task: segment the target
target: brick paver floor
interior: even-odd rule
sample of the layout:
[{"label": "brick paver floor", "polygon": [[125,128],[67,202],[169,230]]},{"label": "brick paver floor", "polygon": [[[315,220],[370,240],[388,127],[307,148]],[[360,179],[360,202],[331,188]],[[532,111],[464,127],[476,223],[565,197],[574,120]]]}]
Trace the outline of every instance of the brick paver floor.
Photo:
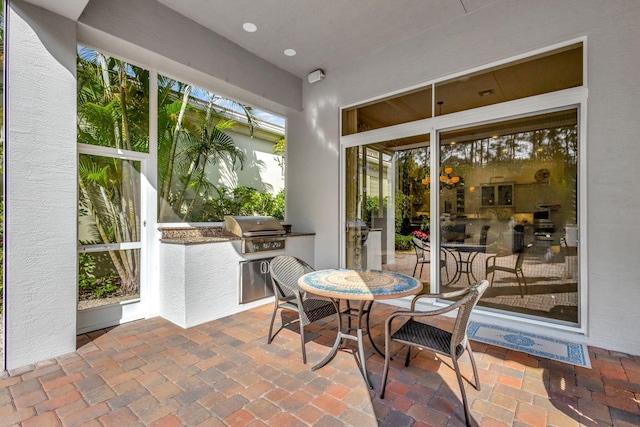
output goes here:
[{"label": "brick paver floor", "polygon": [[[426,351],[414,351],[415,357],[410,366],[405,369],[402,356],[392,359],[385,400],[378,398],[383,358],[369,350],[367,363],[375,390],[366,389],[353,355],[349,350],[340,351],[331,363],[315,372],[309,369],[328,352],[335,336],[335,321],[319,322],[307,328],[308,366],[301,362],[299,335],[296,328],[285,329],[267,346],[266,337],[272,305],[262,307],[185,330],[161,318],[138,321],[80,336],[76,352],[12,371],[0,378],[0,425],[45,426],[225,426],[343,426],[462,426],[464,418],[457,384],[450,360]],[[481,392],[466,384],[473,420],[480,426],[640,426],[640,357],[590,347],[593,369],[581,368],[475,342],[473,346],[481,380]],[[381,326],[385,317],[396,308],[376,303],[374,310],[374,339],[382,345]],[[467,378],[473,375],[467,357],[462,357],[462,371]],[[405,350],[399,346],[393,350],[403,355]]]}]

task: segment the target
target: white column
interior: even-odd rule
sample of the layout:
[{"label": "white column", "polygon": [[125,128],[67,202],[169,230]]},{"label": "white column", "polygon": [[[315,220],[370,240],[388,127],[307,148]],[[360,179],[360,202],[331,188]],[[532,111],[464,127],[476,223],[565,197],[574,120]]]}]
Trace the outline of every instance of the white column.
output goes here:
[{"label": "white column", "polygon": [[76,35],[75,22],[19,0],[11,1],[8,11],[6,67],[8,99],[7,107],[5,246],[6,272],[6,314],[5,337],[6,369],[13,369],[76,350],[77,224],[76,91],[75,65]]}]

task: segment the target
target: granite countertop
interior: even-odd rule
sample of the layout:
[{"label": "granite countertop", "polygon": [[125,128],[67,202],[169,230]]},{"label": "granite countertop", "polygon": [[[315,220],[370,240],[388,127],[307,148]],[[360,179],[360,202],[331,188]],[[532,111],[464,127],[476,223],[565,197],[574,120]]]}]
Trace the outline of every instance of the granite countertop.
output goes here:
[{"label": "granite countertop", "polygon": [[[227,242],[240,239],[239,237],[223,235],[222,226],[205,226],[203,227],[163,227],[159,228],[162,233],[160,243],[189,245],[194,244],[201,244]],[[286,237],[311,236],[316,233],[301,233],[298,232],[286,234]]]},{"label": "granite countertop", "polygon": [[161,238],[160,241],[161,243],[174,244],[188,245],[195,244],[217,243],[224,242],[228,242],[234,240],[239,240],[238,238],[230,237],[217,237],[197,236],[187,237]]}]

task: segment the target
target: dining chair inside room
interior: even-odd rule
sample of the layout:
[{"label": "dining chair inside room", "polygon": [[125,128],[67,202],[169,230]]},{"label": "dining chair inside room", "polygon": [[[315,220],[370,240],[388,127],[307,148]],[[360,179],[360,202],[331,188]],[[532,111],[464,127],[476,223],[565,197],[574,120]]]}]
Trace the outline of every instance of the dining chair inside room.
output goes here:
[{"label": "dining chair inside room", "polygon": [[528,244],[522,248],[522,250],[518,253],[513,264],[509,265],[505,265],[497,264],[497,259],[511,256],[513,259],[513,254],[497,254],[487,257],[485,264],[485,278],[488,278],[489,274],[491,274],[490,286],[493,286],[496,271],[514,274],[518,283],[521,298],[523,298],[523,284],[524,286],[524,291],[527,292],[527,284],[525,276],[522,269],[527,252],[534,244]]},{"label": "dining chair inside room", "polygon": [[483,245],[486,246],[487,244],[488,236],[488,232],[491,226],[487,225],[483,225],[481,228],[479,241],[479,245]]},{"label": "dining chair inside room", "polygon": [[[397,342],[408,346],[405,362],[405,367],[409,367],[410,359],[410,350],[412,346],[447,356],[451,358],[461,392],[466,424],[471,425],[471,419],[463,380],[458,361],[466,350],[471,361],[474,377],[474,386],[479,392],[480,386],[478,373],[472,350],[467,335],[467,330],[472,311],[489,285],[488,281],[484,280],[453,292],[438,294],[421,294],[413,298],[410,311],[398,311],[388,316],[385,322],[385,360],[381,385],[380,398],[384,399],[391,356],[391,342]],[[460,298],[448,306],[440,309],[426,311],[416,310],[416,303],[422,298],[434,298],[443,299]],[[430,318],[451,312],[457,310],[454,326],[452,330],[444,329],[429,322]],[[392,334],[392,322],[398,318],[408,318],[403,325]]]},{"label": "dining chair inside room", "polygon": [[[414,267],[413,276],[415,278],[418,266],[420,264],[420,275],[417,277],[421,278],[422,276],[423,268],[425,264],[430,264],[430,245],[426,242],[416,237],[413,237],[412,240],[416,256],[416,263]],[[440,269],[444,268],[447,276],[447,281],[449,281],[448,261],[447,257],[448,257],[446,250],[443,249],[441,252],[441,258],[439,259]]]},{"label": "dining chair inside room", "polygon": [[[270,263],[270,271],[275,300],[268,336],[268,345],[272,342],[273,338],[285,327],[295,322],[299,323],[303,363],[307,363],[305,344],[305,331],[304,327],[316,321],[335,314],[339,316],[339,311],[334,302],[307,293],[298,286],[298,279],[305,274],[315,270],[305,262],[295,257],[286,255],[274,257]],[[297,317],[291,321],[284,324],[273,334],[273,327],[278,310],[288,310],[296,313]]]}]

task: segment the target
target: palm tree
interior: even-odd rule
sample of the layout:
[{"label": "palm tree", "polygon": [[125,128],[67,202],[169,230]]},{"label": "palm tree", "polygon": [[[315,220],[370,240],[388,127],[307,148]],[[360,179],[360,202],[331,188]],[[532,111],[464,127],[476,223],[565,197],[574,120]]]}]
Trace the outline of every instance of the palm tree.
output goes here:
[{"label": "palm tree", "polygon": [[[217,192],[207,176],[208,166],[225,162],[233,168],[238,164],[243,167],[244,153],[236,147],[232,138],[226,131],[233,128],[235,122],[225,117],[216,108],[217,95],[206,93],[207,105],[191,95],[196,89],[191,86],[159,75],[158,94],[158,173],[161,186],[160,222],[169,219],[172,211],[181,220],[201,221],[205,213],[195,208],[206,205]],[[148,153],[149,141],[148,129],[149,117],[149,75],[148,71],[89,49],[80,48],[77,55],[78,111],[77,136],[80,143]],[[82,219],[91,227],[92,243],[108,244],[139,241],[140,225],[140,173],[137,162],[108,157],[81,155],[79,165],[79,205]],[[119,276],[123,294],[138,292],[140,270],[137,250],[109,250],[108,255]],[[241,106],[252,131],[255,126],[251,108]]]},{"label": "palm tree", "polygon": [[[159,114],[158,119],[158,151],[159,177],[162,184],[162,194],[159,210],[159,221],[169,221],[176,219],[183,221],[205,221],[205,213],[195,206],[202,207],[217,193],[214,186],[207,178],[207,167],[225,162],[235,169],[238,163],[242,169],[245,160],[244,153],[236,147],[233,139],[226,131],[233,129],[237,122],[227,118],[215,108],[219,96],[205,91],[201,98],[209,98],[205,105],[203,100],[190,96],[191,87],[166,77],[160,77],[158,91]],[[237,104],[246,116],[251,133],[255,127],[255,121],[251,108]]]},{"label": "palm tree", "polygon": [[[88,144],[135,151],[148,151],[148,71],[128,64],[124,62],[87,49],[80,49],[77,56],[78,84],[78,142]],[[81,155],[79,165],[79,204],[81,211],[89,214],[83,216],[92,228],[93,243],[122,243],[139,241],[140,214],[139,173],[135,162],[108,157]],[[108,255],[119,276],[122,293],[126,295],[139,291],[139,262],[137,250],[109,250]]]}]

